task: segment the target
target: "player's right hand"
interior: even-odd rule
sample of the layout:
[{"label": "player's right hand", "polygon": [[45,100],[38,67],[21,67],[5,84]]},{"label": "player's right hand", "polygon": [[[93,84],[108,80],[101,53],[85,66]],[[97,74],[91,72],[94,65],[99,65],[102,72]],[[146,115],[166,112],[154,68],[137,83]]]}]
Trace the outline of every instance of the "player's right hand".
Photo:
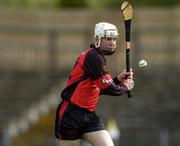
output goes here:
[{"label": "player's right hand", "polygon": [[128,87],[128,91],[133,89],[134,87],[134,83],[133,79],[126,79],[123,81],[123,85],[124,84]]},{"label": "player's right hand", "polygon": [[128,73],[125,68],[117,77],[119,81],[122,81],[126,79],[133,79],[133,74],[132,67]]}]

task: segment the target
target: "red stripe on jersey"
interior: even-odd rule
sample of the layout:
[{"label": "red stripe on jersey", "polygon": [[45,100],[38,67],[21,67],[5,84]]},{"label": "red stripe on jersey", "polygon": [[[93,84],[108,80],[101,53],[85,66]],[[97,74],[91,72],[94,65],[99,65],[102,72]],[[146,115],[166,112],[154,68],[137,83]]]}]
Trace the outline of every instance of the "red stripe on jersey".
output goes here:
[{"label": "red stripe on jersey", "polygon": [[103,89],[105,89],[111,85],[113,81],[111,75],[110,74],[106,74],[102,76],[101,77],[94,81],[96,85],[97,85],[100,90]]}]

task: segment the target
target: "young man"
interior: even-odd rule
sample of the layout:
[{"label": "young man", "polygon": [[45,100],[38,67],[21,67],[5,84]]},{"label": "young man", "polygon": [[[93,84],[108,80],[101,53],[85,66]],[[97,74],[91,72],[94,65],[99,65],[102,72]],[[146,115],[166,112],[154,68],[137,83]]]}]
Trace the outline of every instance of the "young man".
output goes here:
[{"label": "young man", "polygon": [[55,135],[60,141],[60,146],[79,146],[79,140],[82,139],[86,140],[94,146],[113,146],[113,143],[108,133],[105,129],[103,123],[96,113],[96,105],[99,99],[99,95],[110,95],[117,96],[122,95],[134,88],[133,74],[132,69],[129,73],[125,70],[116,77],[112,79],[111,75],[107,72],[105,55],[111,55],[115,52],[116,46],[116,39],[119,35],[116,27],[112,24],[104,22],[101,22],[95,25],[94,39],[94,43],[90,45],[89,49],[85,51],[78,57],[64,89],[61,94],[62,101],[57,108],[55,128]]}]

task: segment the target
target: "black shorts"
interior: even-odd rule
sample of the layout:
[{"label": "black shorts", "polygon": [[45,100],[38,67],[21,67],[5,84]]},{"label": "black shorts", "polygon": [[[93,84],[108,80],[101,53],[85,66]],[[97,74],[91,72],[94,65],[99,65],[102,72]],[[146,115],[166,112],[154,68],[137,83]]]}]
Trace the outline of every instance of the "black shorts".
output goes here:
[{"label": "black shorts", "polygon": [[76,140],[82,138],[82,135],[85,133],[97,131],[101,130],[105,130],[104,125],[100,118],[97,116],[95,112],[91,112],[87,110],[76,106],[71,104],[68,103],[70,102],[63,101],[58,107],[56,114],[55,130],[55,134],[56,138],[66,140]]}]

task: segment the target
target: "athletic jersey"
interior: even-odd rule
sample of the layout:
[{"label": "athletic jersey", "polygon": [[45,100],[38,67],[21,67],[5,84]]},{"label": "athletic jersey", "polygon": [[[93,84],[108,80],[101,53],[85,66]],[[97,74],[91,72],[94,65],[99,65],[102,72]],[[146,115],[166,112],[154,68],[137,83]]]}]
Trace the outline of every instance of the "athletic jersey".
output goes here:
[{"label": "athletic jersey", "polygon": [[94,45],[90,45],[90,48],[82,53],[78,58],[75,63],[68,80],[63,91],[62,90],[61,96],[64,101],[68,101],[72,104],[76,105],[79,107],[84,108],[90,111],[95,111],[96,107],[96,105],[99,99],[99,95],[103,94],[104,95],[111,95],[116,96],[124,94],[128,89],[126,85],[118,81],[117,77],[116,76],[113,80],[110,74],[108,72],[106,66],[106,61],[104,57],[104,56],[99,48],[95,48]]}]

